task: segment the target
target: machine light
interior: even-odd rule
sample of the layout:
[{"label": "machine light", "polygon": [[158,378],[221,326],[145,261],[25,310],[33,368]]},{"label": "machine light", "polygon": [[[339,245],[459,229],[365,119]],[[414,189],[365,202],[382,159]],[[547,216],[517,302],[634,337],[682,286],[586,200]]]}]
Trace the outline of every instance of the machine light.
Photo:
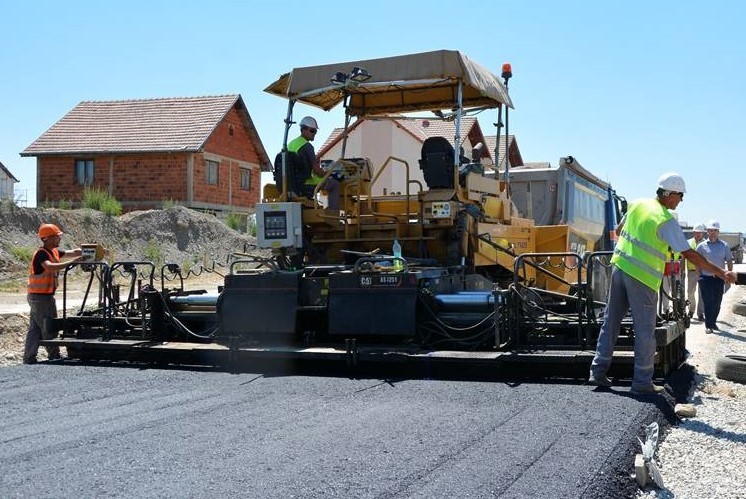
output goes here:
[{"label": "machine light", "polygon": [[348,75],[342,72],[337,72],[332,76],[331,81],[331,83],[339,85],[345,85],[349,77]]},{"label": "machine light", "polygon": [[358,67],[354,67],[351,73],[349,78],[353,81],[360,83],[364,82],[370,79],[371,77],[370,73],[365,69]]},{"label": "machine light", "polygon": [[504,63],[502,66],[502,72],[501,76],[506,80],[512,77],[512,67],[510,63]]}]

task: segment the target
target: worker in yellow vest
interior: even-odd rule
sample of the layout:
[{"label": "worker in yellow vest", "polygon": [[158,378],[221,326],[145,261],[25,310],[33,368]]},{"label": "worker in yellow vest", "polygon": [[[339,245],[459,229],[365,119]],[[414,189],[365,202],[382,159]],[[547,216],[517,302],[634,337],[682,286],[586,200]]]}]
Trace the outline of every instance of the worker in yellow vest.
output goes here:
[{"label": "worker in yellow vest", "polygon": [[[44,322],[49,318],[57,318],[57,309],[55,295],[58,284],[58,273],[69,265],[81,258],[82,252],[81,248],[65,251],[58,248],[63,233],[58,226],[51,224],[42,224],[37,233],[42,242],[42,246],[36,250],[30,262],[27,299],[30,306],[29,328],[26,336],[23,360],[23,364],[35,364],[37,360],[37,353],[42,339],[51,339],[44,330]],[[60,352],[58,347],[46,347],[49,360],[55,360],[60,358]],[[74,257],[64,262],[60,259],[70,256]]]},{"label": "worker in yellow vest", "polygon": [[[310,116],[306,116],[299,123],[301,135],[292,140],[287,146],[288,151],[297,154],[301,170],[298,174],[298,180],[306,185],[304,195],[310,196],[317,185],[321,183],[326,172],[321,167],[313,146],[310,142],[314,140],[319,127],[315,119]],[[328,208],[332,210],[339,210],[339,195],[340,183],[337,179],[330,176],[324,182],[321,188],[327,193],[328,201]]]},{"label": "worker in yellow vest", "polygon": [[[689,304],[689,318],[693,317],[696,309],[697,320],[704,321],[704,309],[701,297],[701,293],[698,288],[698,280],[700,276],[699,269],[691,262],[687,260],[687,297]],[[693,228],[693,237],[688,240],[690,247],[696,250],[697,246],[704,238],[706,230],[704,224],[699,224]]]},{"label": "worker in yellow vest", "polygon": [[604,314],[604,321],[599,333],[596,350],[590,369],[589,384],[601,387],[612,387],[612,381],[606,374],[610,366],[614,349],[624,317],[631,310],[634,328],[634,369],[631,391],[637,394],[653,394],[663,392],[664,388],[653,383],[655,348],[656,309],[658,294],[663,279],[669,246],[673,252],[679,252],[696,266],[710,272],[726,282],[735,283],[736,274],[714,265],[690,247],[680,226],[669,210],[674,210],[683,199],[686,189],[684,179],[676,173],[670,172],[662,174],[657,183],[656,198],[637,200],[630,204],[611,262],[613,267],[608,299]]}]

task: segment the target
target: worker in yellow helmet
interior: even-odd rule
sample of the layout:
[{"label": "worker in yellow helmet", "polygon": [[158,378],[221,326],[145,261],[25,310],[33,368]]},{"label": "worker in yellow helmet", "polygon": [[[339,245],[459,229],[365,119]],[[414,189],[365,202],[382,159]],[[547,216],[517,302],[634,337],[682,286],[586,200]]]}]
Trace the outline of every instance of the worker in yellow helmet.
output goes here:
[{"label": "worker in yellow helmet", "polygon": [[[59,271],[64,270],[67,266],[81,258],[82,252],[81,248],[65,251],[58,248],[63,233],[57,225],[46,223],[41,225],[38,231],[38,235],[43,244],[35,252],[30,262],[27,299],[30,306],[29,328],[26,336],[23,359],[23,364],[35,364],[37,360],[37,353],[42,339],[52,339],[46,335],[44,327],[45,319],[57,317],[57,309],[55,295],[58,284],[58,277]],[[60,352],[58,347],[46,347],[49,360],[55,360],[60,358]],[[62,257],[74,257],[63,262]]]}]

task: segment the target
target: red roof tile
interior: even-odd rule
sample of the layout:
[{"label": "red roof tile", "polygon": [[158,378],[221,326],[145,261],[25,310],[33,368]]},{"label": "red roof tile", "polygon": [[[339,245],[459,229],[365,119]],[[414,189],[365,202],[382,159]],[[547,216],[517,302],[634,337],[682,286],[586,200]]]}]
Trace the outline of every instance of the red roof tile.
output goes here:
[{"label": "red roof tile", "polygon": [[20,156],[36,156],[62,154],[74,154],[152,152],[188,152],[199,151],[215,128],[237,102],[241,113],[248,121],[247,125],[263,163],[270,164],[266,153],[240,95],[223,95],[196,97],[109,101],[84,101],[80,103],[38,138],[22,152]]}]

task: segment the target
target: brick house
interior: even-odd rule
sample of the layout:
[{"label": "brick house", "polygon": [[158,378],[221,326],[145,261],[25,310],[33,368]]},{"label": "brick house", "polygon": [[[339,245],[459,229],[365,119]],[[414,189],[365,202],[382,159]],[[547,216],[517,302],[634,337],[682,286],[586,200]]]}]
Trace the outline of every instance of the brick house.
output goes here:
[{"label": "brick house", "polygon": [[[455,122],[421,119],[403,119],[359,119],[350,126],[344,156],[348,158],[357,157],[368,157],[371,161],[375,175],[389,156],[400,158],[408,163],[410,180],[418,180],[425,186],[424,175],[418,163],[424,141],[429,137],[442,136],[452,142],[455,134]],[[494,153],[497,141],[495,136],[484,136],[479,123],[476,117],[463,117],[461,123],[461,133],[465,157],[471,158],[473,147],[481,142],[484,146],[481,162],[486,166],[490,167],[495,164]],[[405,192],[406,172],[401,162],[394,162],[383,172],[372,188],[373,195],[380,195]],[[338,159],[342,156],[343,128],[335,128],[318,151],[321,161]],[[514,136],[510,135],[510,158],[512,166],[521,165],[523,161]],[[501,135],[499,143],[500,166],[504,165],[505,150],[505,138]]]},{"label": "brick house", "polygon": [[64,200],[79,207],[85,188],[100,189],[115,197],[122,205],[124,211],[159,208],[166,202],[173,202],[196,209],[224,212],[247,212],[260,200],[261,171],[271,171],[270,161],[240,94],[198,97],[111,101],[84,101],[77,105],[22,152],[20,156],[37,157],[37,205],[55,205]]},{"label": "brick house", "polygon": [[0,200],[15,200],[14,193],[14,184],[19,182],[5,166],[0,161]]}]

